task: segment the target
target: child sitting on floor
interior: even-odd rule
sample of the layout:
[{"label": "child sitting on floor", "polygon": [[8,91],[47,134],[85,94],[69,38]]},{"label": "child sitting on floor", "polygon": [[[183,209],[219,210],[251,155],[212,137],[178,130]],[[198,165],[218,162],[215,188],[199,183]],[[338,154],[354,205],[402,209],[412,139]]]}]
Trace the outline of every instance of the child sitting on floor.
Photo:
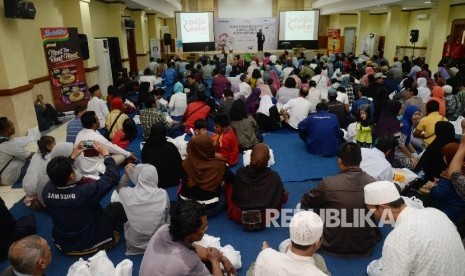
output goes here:
[{"label": "child sitting on floor", "polygon": [[226,114],[219,114],[214,117],[214,130],[215,132],[212,138],[213,138],[215,146],[215,157],[220,160],[225,161],[228,166],[232,167],[238,163],[238,159],[239,151],[237,138],[234,130],[230,126],[230,120]]}]

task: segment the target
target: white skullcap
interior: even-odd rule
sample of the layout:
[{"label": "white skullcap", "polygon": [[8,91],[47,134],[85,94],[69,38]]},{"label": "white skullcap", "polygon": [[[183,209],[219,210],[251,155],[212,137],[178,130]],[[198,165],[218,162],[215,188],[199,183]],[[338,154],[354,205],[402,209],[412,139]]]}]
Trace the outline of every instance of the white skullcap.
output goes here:
[{"label": "white skullcap", "polygon": [[442,86],[443,91],[447,94],[448,94],[452,93],[453,89],[452,86],[448,85],[443,85],[445,86]]},{"label": "white skullcap", "polygon": [[373,205],[379,205],[389,203],[394,201],[400,198],[400,195],[394,183],[387,181],[380,181],[374,182],[369,184],[364,187],[364,199],[366,204]]},{"label": "white skullcap", "polygon": [[289,230],[290,228],[290,237],[293,242],[297,244],[305,246],[314,244],[316,242],[321,238],[323,231],[323,222],[319,216],[315,213],[311,211],[301,211],[296,213],[291,220]]}]

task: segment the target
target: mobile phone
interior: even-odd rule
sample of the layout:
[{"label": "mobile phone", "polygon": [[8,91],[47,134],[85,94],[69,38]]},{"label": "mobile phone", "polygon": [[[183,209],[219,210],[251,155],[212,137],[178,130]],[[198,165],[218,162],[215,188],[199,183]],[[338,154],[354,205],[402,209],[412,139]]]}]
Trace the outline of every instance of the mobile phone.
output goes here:
[{"label": "mobile phone", "polygon": [[94,148],[93,143],[93,141],[91,140],[87,140],[82,142],[82,146],[87,149],[92,149]]}]

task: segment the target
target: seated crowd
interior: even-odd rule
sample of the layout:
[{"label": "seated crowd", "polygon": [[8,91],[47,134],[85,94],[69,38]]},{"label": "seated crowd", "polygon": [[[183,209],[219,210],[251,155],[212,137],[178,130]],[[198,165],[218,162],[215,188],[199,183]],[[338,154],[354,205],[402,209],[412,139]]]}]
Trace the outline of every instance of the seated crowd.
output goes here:
[{"label": "seated crowd", "polygon": [[[13,123],[5,117],[0,117],[0,179],[2,185],[12,185],[21,180],[26,194],[25,205],[48,212],[53,222],[52,235],[54,244],[63,254],[79,256],[113,248],[120,240],[120,231],[123,227],[127,255],[144,254],[139,275],[237,275],[231,263],[218,249],[196,245],[208,228],[208,219],[226,210],[228,218],[241,225],[245,231],[262,231],[271,218],[266,215],[268,210],[280,211],[289,198],[278,171],[269,168],[270,150],[262,133],[284,129],[284,133],[300,137],[309,154],[337,158],[338,174],[323,178],[315,188],[302,193],[298,208],[302,210],[294,215],[290,223],[290,239],[282,243],[278,252],[264,242],[262,250],[248,272],[252,275],[324,275],[329,273],[323,259],[317,252],[341,258],[369,258],[382,237],[375,223],[358,224],[362,218],[397,225],[385,240],[381,259],[371,262],[367,269],[368,275],[461,275],[465,269],[465,250],[461,240],[465,238],[465,178],[463,171],[465,152],[465,133],[460,144],[456,142],[454,126],[450,122],[465,113],[465,65],[452,66],[445,60],[438,65],[438,72],[433,74],[422,58],[400,61],[394,57],[392,68],[381,53],[373,57],[344,55],[291,58],[286,50],[280,57],[265,52],[262,59],[250,54],[245,61],[231,52],[223,59],[202,56],[197,64],[185,62],[176,57],[166,63],[152,61],[137,82],[123,75],[114,86],[109,86],[106,103],[97,84],[89,88],[92,98],[86,107],[76,106],[74,119],[68,123],[66,142],[57,142],[52,136],[43,136],[37,141],[38,153],[26,151],[24,142],[16,138]],[[42,238],[35,236],[35,216],[14,219],[0,198],[1,220],[0,258],[11,260],[10,275],[41,275],[50,263],[50,248]],[[406,168],[416,173],[419,177],[404,188],[393,183],[393,168]],[[319,212],[344,211],[346,222],[353,226],[331,225]],[[181,155],[178,149],[167,137],[175,138],[184,134],[188,134],[187,157]],[[99,201],[115,188],[120,199],[102,208]],[[144,140],[140,156],[126,149],[137,136]],[[239,154],[250,151],[250,163],[232,171],[239,161]],[[177,200],[171,201],[164,188],[178,186]],[[421,199],[425,208],[410,206],[411,196]],[[142,134],[137,132],[135,115],[140,119]],[[21,256],[30,257],[28,266],[21,262]],[[124,175],[120,177],[119,166],[124,166]]]}]

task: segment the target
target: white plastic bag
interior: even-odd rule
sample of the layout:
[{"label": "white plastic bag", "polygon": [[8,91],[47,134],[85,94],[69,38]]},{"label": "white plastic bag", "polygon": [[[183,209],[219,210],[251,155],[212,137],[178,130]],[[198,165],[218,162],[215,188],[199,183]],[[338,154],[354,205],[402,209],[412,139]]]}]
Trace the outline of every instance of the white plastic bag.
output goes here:
[{"label": "white plastic bag", "polygon": [[220,238],[212,236],[205,234],[201,240],[194,243],[203,247],[211,247],[219,249],[223,254],[229,260],[236,270],[240,269],[242,265],[240,252],[235,250],[231,245],[227,245],[223,247],[221,247]]},{"label": "white plastic bag", "polygon": [[127,259],[125,259],[118,264],[115,269],[115,276],[132,276],[133,264],[133,263],[131,260]]},{"label": "white plastic bag", "polygon": [[[243,156],[243,161],[244,167],[250,164],[251,158],[251,154],[252,150],[245,150]],[[270,147],[269,149],[270,154],[270,158],[268,161],[268,167],[269,167],[275,164],[274,156],[273,151]]]},{"label": "white plastic bag", "polygon": [[89,269],[88,262],[84,261],[81,257],[80,259],[69,267],[68,271],[67,276],[92,276],[92,275]]},{"label": "white plastic bag", "polygon": [[112,262],[108,257],[104,249],[98,252],[98,253],[93,256],[89,258],[89,269],[91,273],[92,276],[103,276],[114,275],[115,271],[115,268]]},{"label": "white plastic bag", "polygon": [[182,160],[185,160],[187,157],[187,141],[185,141],[185,138],[186,134],[179,136],[174,139],[169,137],[167,137],[167,141],[173,143],[177,148],[181,156]]}]

